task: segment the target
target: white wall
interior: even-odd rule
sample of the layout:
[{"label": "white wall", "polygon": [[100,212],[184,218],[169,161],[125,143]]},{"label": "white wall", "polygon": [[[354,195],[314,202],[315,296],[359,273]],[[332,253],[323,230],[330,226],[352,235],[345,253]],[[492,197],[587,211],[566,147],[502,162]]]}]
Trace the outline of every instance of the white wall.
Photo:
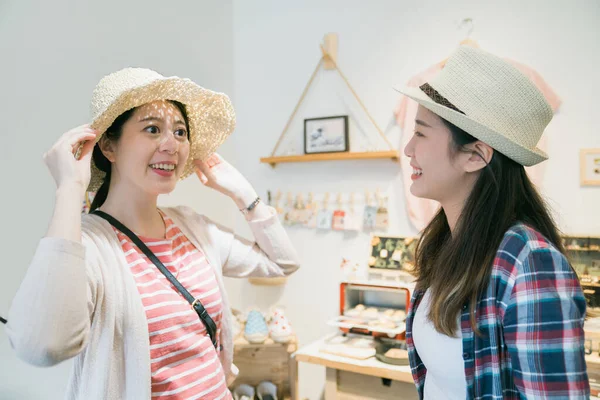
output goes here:
[{"label": "white wall", "polygon": [[[381,128],[387,127],[399,97],[391,88],[449,55],[465,34],[455,27],[463,18],[472,17],[475,22],[474,37],[484,49],[529,65],[538,71],[563,99],[563,106],[547,132],[551,135],[545,189],[565,231],[600,234],[600,188],[579,188],[578,154],[579,148],[600,147],[597,114],[600,79],[596,71],[600,61],[600,4],[596,1],[511,1],[498,2],[460,1],[363,1],[357,0],[285,2],[265,1],[233,1],[235,104],[238,111],[238,135],[234,143],[239,164],[264,195],[266,190],[329,192],[362,191],[379,187],[394,193],[399,166],[388,161],[371,161],[283,164],[274,169],[258,162],[259,157],[269,155],[320,56],[319,45],[325,32],[339,33],[339,65]],[[311,231],[300,228],[288,228],[289,233],[302,258],[302,269],[290,279],[285,288],[254,287],[246,282],[228,282],[234,305],[244,309],[247,303],[266,308],[275,301],[285,304],[303,345],[330,331],[323,321],[338,314],[338,283],[341,278],[339,267],[342,255],[366,261],[369,235]],[[346,113],[361,118],[355,104],[334,72],[320,72],[289,133],[302,137],[302,118]],[[322,368],[301,366],[301,397],[319,398],[324,380]],[[403,198],[391,199],[391,233],[406,235],[416,233],[406,220]],[[394,143],[398,145],[398,128],[386,129]]]},{"label": "white wall", "polygon": [[[3,255],[0,283],[0,314],[5,316],[12,298],[24,274],[38,239],[44,234],[53,206],[55,185],[42,163],[41,156],[64,131],[88,121],[89,100],[94,86],[103,75],[127,66],[146,66],[167,75],[186,76],[208,88],[232,94],[232,3],[190,0],[167,3],[163,1],[126,2],[110,0],[100,2],[15,0],[2,0],[0,6],[0,112],[2,117],[0,170],[4,171],[0,202],[4,230],[0,229],[0,248]],[[62,399],[71,364],[67,362],[51,369],[39,369],[27,365],[16,358],[4,333],[4,328],[0,327],[0,399]],[[161,202],[187,204],[223,222],[230,223],[232,207],[219,196],[203,189],[194,176],[180,184],[174,193]],[[227,159],[232,157],[230,140],[221,149]],[[44,310],[30,310],[31,313],[40,313]]]}]

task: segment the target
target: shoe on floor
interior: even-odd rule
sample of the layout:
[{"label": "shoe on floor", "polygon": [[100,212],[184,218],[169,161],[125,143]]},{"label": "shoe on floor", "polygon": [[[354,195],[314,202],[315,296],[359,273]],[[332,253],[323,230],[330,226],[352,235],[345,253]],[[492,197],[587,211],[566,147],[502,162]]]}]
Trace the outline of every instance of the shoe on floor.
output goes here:
[{"label": "shoe on floor", "polygon": [[242,384],[242,385],[237,386],[232,393],[233,395],[234,400],[253,400],[255,396],[255,389],[251,386],[246,384]]},{"label": "shoe on floor", "polygon": [[277,386],[272,383],[267,381],[263,381],[258,385],[256,390],[257,396],[259,400],[277,400]]},{"label": "shoe on floor", "polygon": [[256,344],[263,343],[268,336],[269,331],[264,317],[262,313],[256,310],[251,310],[248,314],[245,328],[244,332],[244,336],[249,343]]},{"label": "shoe on floor", "polygon": [[271,316],[269,326],[269,333],[274,342],[281,343],[288,343],[293,337],[293,331],[290,323],[285,314],[284,308],[280,306],[276,306],[271,311]]}]

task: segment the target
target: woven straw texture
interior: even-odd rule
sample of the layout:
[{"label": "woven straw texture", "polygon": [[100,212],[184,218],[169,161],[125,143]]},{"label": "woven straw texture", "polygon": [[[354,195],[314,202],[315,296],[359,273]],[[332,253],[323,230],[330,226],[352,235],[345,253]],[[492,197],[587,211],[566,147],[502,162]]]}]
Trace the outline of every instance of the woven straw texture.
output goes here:
[{"label": "woven straw texture", "polygon": [[[142,68],[125,68],[102,78],[93,92],[91,103],[91,127],[104,134],[117,117],[127,110],[158,100],[170,100],[177,101],[185,105],[189,121],[190,155],[179,179],[183,179],[194,172],[193,161],[197,159],[205,160],[222,144],[235,128],[235,112],[228,96],[201,87],[188,79],[176,77],[165,77],[154,71]],[[87,191],[96,191],[102,183],[105,174],[96,168],[92,161],[91,172],[91,180]],[[102,134],[95,139],[99,141]]]}]

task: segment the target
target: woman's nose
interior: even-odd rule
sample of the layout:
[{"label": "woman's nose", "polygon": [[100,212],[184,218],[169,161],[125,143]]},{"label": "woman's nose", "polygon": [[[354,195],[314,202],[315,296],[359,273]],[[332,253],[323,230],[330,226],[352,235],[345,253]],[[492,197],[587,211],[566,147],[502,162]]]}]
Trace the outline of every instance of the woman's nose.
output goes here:
[{"label": "woman's nose", "polygon": [[404,153],[407,157],[412,158],[413,152],[413,138],[411,138],[409,142],[407,144],[404,149]]},{"label": "woman's nose", "polygon": [[161,139],[160,147],[158,148],[162,151],[166,151],[172,154],[177,153],[179,144],[177,140],[175,139],[174,135],[170,133],[165,133]]}]

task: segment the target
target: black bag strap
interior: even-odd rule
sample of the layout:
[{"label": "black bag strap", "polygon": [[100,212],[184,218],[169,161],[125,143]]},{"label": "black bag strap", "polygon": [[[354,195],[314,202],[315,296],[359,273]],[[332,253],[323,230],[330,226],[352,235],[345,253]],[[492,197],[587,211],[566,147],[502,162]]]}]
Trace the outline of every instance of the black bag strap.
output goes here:
[{"label": "black bag strap", "polygon": [[7,320],[0,316],[0,321],[2,324],[6,324],[7,322]]},{"label": "black bag strap", "polygon": [[205,326],[213,344],[217,349],[217,327],[215,323],[199,300],[194,298],[171,273],[156,256],[143,242],[140,238],[119,221],[110,215],[100,210],[95,210],[90,213],[100,217],[106,220],[113,226],[129,237],[136,245],[156,266],[190,304],[197,313]]}]

